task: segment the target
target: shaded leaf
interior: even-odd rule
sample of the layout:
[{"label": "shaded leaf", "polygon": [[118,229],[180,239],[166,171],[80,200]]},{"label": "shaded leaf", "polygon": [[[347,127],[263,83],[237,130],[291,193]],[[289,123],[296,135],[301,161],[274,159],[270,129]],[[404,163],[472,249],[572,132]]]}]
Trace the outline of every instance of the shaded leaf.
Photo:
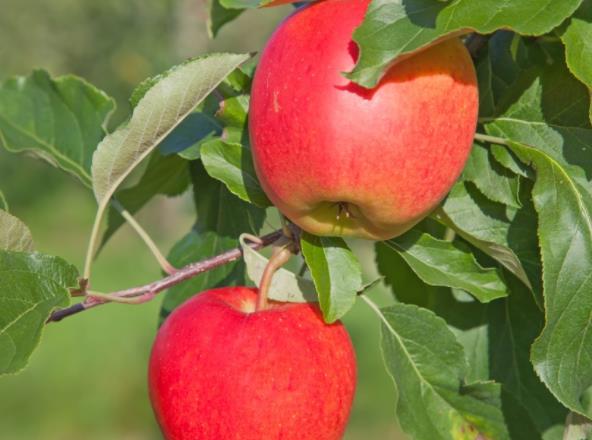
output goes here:
[{"label": "shaded leaf", "polygon": [[491,303],[488,308],[488,329],[490,368],[491,379],[503,384],[504,389],[524,408],[539,433],[539,437],[553,427],[563,424],[567,410],[558,402],[537,376],[529,358],[530,348],[544,326],[544,314],[538,307],[529,291],[515,279],[509,277],[508,282],[510,289],[508,297],[502,301]]},{"label": "shaded leaf", "polygon": [[76,268],[59,258],[40,254],[30,254],[0,250],[0,320],[0,375],[17,372],[25,366],[31,353],[36,347],[40,339],[41,333],[47,319],[54,308],[68,305],[69,299],[68,288],[76,286],[78,274]]},{"label": "shaded leaf", "polygon": [[476,261],[474,256],[468,248],[459,243],[446,241],[437,239],[428,234],[413,229],[402,236],[383,242],[386,246],[399,253],[417,275],[427,284],[437,286],[444,286],[462,289],[469,292],[482,302],[488,302],[501,297],[507,296],[507,287],[499,271],[495,268],[484,268]]},{"label": "shaded leaf", "polygon": [[208,34],[212,38],[216,37],[221,27],[237,18],[244,11],[241,9],[232,9],[224,7],[219,0],[209,0],[208,7],[209,5],[209,13],[207,23]]},{"label": "shaded leaf", "polygon": [[571,75],[563,63],[556,63],[551,66],[522,72],[519,79],[507,90],[496,111],[496,116],[481,119],[487,131],[491,135],[534,146],[546,153],[561,164],[573,166],[569,173],[578,179],[590,181],[592,177],[592,127],[588,115],[590,96],[587,89]]},{"label": "shaded leaf", "polygon": [[197,227],[199,231],[213,231],[224,237],[229,237],[235,240],[244,232],[258,234],[265,218],[265,210],[240,199],[229,191],[224,184],[208,175],[200,161],[191,162],[191,173],[194,190],[194,197],[198,220]]},{"label": "shaded leaf", "polygon": [[473,182],[482,193],[491,200],[520,209],[519,192],[519,178],[499,165],[493,158],[492,153],[485,147],[479,144],[475,144],[468,159],[463,172],[463,176],[464,180]]},{"label": "shaded leaf", "polygon": [[93,153],[104,136],[107,122],[115,107],[114,101],[103,92],[81,79],[70,75],[52,79],[46,71],[37,70],[27,77],[18,77],[7,80],[0,87],[0,144],[11,152],[26,152],[42,158],[80,179],[87,186],[91,186],[90,168]]},{"label": "shaded leaf", "polygon": [[453,229],[465,240],[499,262],[508,270],[519,278],[527,286],[532,288],[538,301],[542,304],[541,291],[541,266],[536,232],[537,218],[530,197],[530,184],[523,180],[521,187],[521,193],[520,200],[523,207],[518,210],[496,203],[487,199],[469,183],[459,182],[453,188],[441,209],[436,212],[436,217],[445,224]]},{"label": "shaded leaf", "polygon": [[527,178],[532,178],[533,174],[530,169],[517,159],[513,153],[507,149],[507,147],[500,145],[494,144],[490,146],[490,150],[493,156],[497,162],[508,170],[512,172],[517,175]]},{"label": "shaded leaf", "polygon": [[240,144],[234,143],[229,143],[216,139],[203,144],[201,151],[201,158],[206,170],[210,176],[219,180],[224,183],[231,192],[246,202],[253,203],[261,207],[266,207],[272,205],[259,183],[254,167],[250,150]]},{"label": "shaded leaf", "polygon": [[553,8],[550,0],[524,0],[518,1],[506,0],[457,1],[444,3],[431,0],[372,0],[362,25],[354,32],[354,40],[360,48],[360,57],[356,66],[347,76],[364,87],[374,87],[382,75],[395,59],[429,45],[452,34],[474,30],[480,33],[491,33],[499,29],[511,29],[521,34],[532,35],[541,35],[550,31],[560,24],[576,10],[582,0],[552,0]]},{"label": "shaded leaf", "polygon": [[341,318],[354,305],[358,292],[362,290],[362,274],[360,264],[343,239],[335,237],[319,237],[303,232],[301,239],[301,250],[310,271],[318,294],[320,306],[326,323],[331,323]]},{"label": "shaded leaf", "polygon": [[6,211],[8,211],[8,204],[2,192],[0,190],[0,209]]},{"label": "shaded leaf", "polygon": [[197,154],[191,154],[191,160],[199,158],[199,146],[204,142],[222,133],[222,125],[212,117],[206,114],[199,112],[194,112],[187,116],[158,146],[159,151],[164,155],[169,155],[175,153],[182,153],[188,149],[197,147]]}]

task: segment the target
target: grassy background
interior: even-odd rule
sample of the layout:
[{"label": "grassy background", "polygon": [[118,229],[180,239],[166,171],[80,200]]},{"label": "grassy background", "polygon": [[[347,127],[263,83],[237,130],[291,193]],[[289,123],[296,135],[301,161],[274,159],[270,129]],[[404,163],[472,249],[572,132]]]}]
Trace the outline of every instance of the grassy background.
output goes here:
[{"label": "grassy background", "polygon": [[[114,121],[122,120],[129,110],[126,100],[134,86],[145,77],[159,72],[189,56],[216,50],[257,51],[280,19],[290,11],[290,7],[248,12],[213,41],[206,37],[204,4],[194,0],[55,0],[48,2],[33,0],[3,0],[3,9],[11,14],[0,14],[0,80],[16,74],[26,74],[36,67],[46,68],[53,74],[74,73],[86,78],[115,97],[120,105]],[[155,333],[160,299],[141,306],[109,305],[49,326],[27,369],[18,375],[0,378],[0,439],[28,440],[111,439],[161,439],[147,399],[146,368],[151,343]],[[81,267],[95,207],[91,193],[64,174],[32,159],[0,151],[0,188],[6,195],[12,211],[30,226],[39,250],[61,256]],[[359,362],[359,383],[353,412],[346,439],[397,439],[394,420],[394,389],[382,366],[378,345],[378,321],[360,302],[345,320],[355,344]],[[106,292],[159,278],[159,271],[149,254],[128,228],[124,226],[100,256],[93,271],[94,287]],[[156,199],[138,217],[165,251],[190,228],[194,214],[188,196],[172,200]],[[372,263],[370,250],[361,245],[360,251],[369,267]],[[379,288],[375,293],[383,302],[389,299]]]}]

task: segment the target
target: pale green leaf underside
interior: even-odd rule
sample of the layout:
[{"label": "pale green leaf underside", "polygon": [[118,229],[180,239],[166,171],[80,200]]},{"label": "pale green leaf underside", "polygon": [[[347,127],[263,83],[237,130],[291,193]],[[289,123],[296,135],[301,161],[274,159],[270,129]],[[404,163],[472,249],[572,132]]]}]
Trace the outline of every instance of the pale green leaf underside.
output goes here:
[{"label": "pale green leaf underside", "polygon": [[[276,301],[301,303],[318,301],[315,294],[315,287],[312,281],[296,275],[286,269],[280,268],[274,274],[268,293],[269,298]],[[243,252],[243,256],[246,266],[249,279],[259,286],[263,273],[268,262],[268,259],[244,243],[247,238],[243,234],[240,239]]]},{"label": "pale green leaf underside", "polygon": [[87,186],[91,186],[90,172],[92,155],[105,133],[106,124],[115,107],[114,101],[104,93],[83,80],[73,76],[65,76],[53,79],[45,71],[37,70],[27,77],[17,77],[6,81],[0,87],[0,144],[10,151],[17,152],[28,152],[41,158],[77,177]]},{"label": "pale green leaf underside", "polygon": [[30,230],[22,221],[0,208],[0,250],[17,251],[31,252],[34,248],[33,239]]},{"label": "pale green leaf underside", "polygon": [[0,375],[17,372],[25,366],[30,355],[39,342],[41,332],[50,313],[55,307],[67,305],[69,297],[68,288],[76,286],[77,274],[76,269],[59,258],[38,254],[0,251],[0,320]]},{"label": "pale green leaf underside", "polygon": [[105,205],[118,186],[143,159],[231,72],[243,62],[248,59],[249,55],[225,54],[211,54],[183,64],[152,86],[143,96],[135,108],[130,121],[103,140],[94,155],[92,167],[93,185],[95,195],[100,204]]},{"label": "pale green leaf underside", "polygon": [[320,306],[326,322],[331,323],[342,317],[354,305],[358,292],[362,291],[362,274],[360,264],[343,239],[334,237],[319,237],[303,232],[301,243],[302,253],[309,268],[318,294]]},{"label": "pale green leaf underside", "polygon": [[474,30],[478,32],[487,34],[499,29],[512,29],[521,34],[532,35],[540,35],[550,31],[560,24],[576,10],[583,0],[458,0],[446,3],[429,0],[374,0],[370,6],[364,21],[354,34],[354,39],[360,48],[360,57],[355,68],[347,77],[366,87],[373,87],[396,58],[424,47],[452,33]]}]

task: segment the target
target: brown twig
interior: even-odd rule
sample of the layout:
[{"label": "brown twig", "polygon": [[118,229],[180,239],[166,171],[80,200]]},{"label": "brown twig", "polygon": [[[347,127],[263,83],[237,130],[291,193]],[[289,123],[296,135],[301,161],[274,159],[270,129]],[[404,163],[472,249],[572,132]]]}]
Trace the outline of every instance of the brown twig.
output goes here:
[{"label": "brown twig", "polygon": [[[196,263],[192,263],[178,270],[174,273],[164,278],[145,285],[118,291],[108,295],[112,297],[128,299],[142,297],[147,300],[151,299],[158,293],[207,271],[211,270],[240,258],[242,254],[241,248],[238,247],[221,254]],[[111,302],[98,296],[88,296],[83,302],[75,304],[67,308],[53,312],[47,322],[57,322],[65,318],[97,306]],[[280,238],[283,234],[282,229],[261,237],[260,242],[251,243],[250,246],[255,249],[259,249],[270,245]]]}]

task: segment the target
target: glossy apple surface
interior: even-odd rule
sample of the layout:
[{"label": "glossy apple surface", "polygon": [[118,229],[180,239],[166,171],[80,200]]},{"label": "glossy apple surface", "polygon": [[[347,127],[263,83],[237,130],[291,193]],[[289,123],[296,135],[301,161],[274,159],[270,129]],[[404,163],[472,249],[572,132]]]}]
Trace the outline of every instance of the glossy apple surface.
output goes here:
[{"label": "glossy apple surface", "polygon": [[343,436],[354,394],[356,377],[355,356],[349,335],[341,323],[327,325],[323,322],[317,306],[305,304],[272,304],[268,310],[255,312],[256,290],[244,287],[231,287],[207,291],[190,299],[171,314],[160,329],[153,346],[149,367],[149,386],[152,404],[165,438],[171,440],[336,440]]},{"label": "glossy apple surface", "polygon": [[264,48],[254,79],[249,118],[251,143],[256,170],[264,190],[281,212],[305,230],[318,235],[354,236],[372,239],[385,239],[400,235],[432,211],[448,192],[461,172],[471,148],[478,115],[478,94],[474,67],[469,54],[460,40],[452,37],[392,66],[377,87],[371,90],[363,89],[341,75],[353,68],[358,55],[357,45],[352,41],[353,30],[362,22],[369,0],[325,0],[300,9],[281,23]]}]

